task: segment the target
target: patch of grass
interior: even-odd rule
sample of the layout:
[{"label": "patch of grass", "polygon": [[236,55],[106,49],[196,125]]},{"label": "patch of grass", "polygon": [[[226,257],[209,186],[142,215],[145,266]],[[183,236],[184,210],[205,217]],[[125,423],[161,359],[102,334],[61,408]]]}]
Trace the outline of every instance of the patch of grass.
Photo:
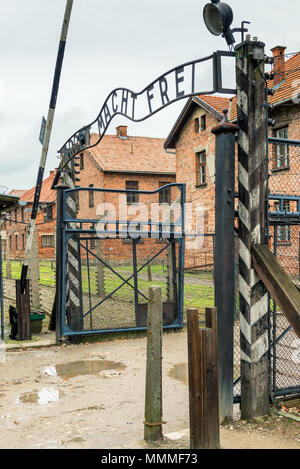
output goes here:
[{"label": "patch of grass", "polygon": [[[202,312],[207,307],[214,307],[214,290],[213,286],[197,284],[191,284],[185,283],[184,300],[184,306],[199,308]],[[147,267],[143,268],[139,273],[139,291],[148,296],[148,290],[151,285],[156,285],[162,288],[163,299],[167,296],[167,286],[166,281],[162,278],[166,275],[167,267],[162,264],[153,264],[151,267],[152,280],[149,281],[147,275]],[[97,295],[97,267],[94,265],[87,266],[83,264],[81,277],[83,293],[89,293],[89,288],[92,295]],[[55,262],[42,261],[40,264],[40,284],[44,285],[55,286]],[[104,268],[105,286],[106,295],[110,294],[124,282],[124,281],[107,268]],[[126,301],[134,301],[134,290],[127,283],[118,290],[114,296]],[[213,273],[209,271],[185,273],[185,279],[192,278],[202,280],[208,280],[213,281]],[[133,274],[133,265],[125,265],[123,266],[114,266],[113,269],[126,279]],[[22,265],[20,261],[11,261],[11,268],[12,278],[16,279],[20,278]],[[3,270],[4,278],[6,275],[6,263],[4,260],[3,265]],[[134,283],[133,278],[129,282],[133,287]],[[144,300],[143,296],[140,296],[140,301]],[[138,269],[142,266],[138,265]]]}]

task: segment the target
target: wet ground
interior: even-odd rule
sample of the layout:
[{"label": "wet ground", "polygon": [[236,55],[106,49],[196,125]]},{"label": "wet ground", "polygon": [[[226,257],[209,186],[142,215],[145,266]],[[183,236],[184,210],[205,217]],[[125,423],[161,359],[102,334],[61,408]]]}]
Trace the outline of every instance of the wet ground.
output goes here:
[{"label": "wet ground", "polygon": [[[7,351],[5,363],[0,363],[0,429],[1,433],[0,448],[111,448],[124,446],[143,438],[144,400],[146,349],[146,338],[138,338],[85,345],[71,345],[24,351]],[[169,370],[178,362],[186,361],[186,333],[180,333],[163,335],[163,370],[164,418],[167,422],[165,432],[177,431],[187,427],[188,407],[188,393],[186,385],[169,376]]]},{"label": "wet ground", "polygon": [[[0,365],[0,448],[144,448],[143,437],[146,349],[146,337],[90,344],[74,345],[17,351],[7,351]],[[189,448],[188,427],[187,345],[186,332],[182,332],[165,334],[163,338],[163,420],[167,422],[163,427],[164,435],[170,435],[160,446],[171,448]],[[276,431],[271,437],[252,434],[250,439],[246,429],[239,431],[231,427],[222,429],[221,434],[223,447],[233,448],[238,447],[252,447],[284,447],[300,448],[300,430],[299,426],[299,440],[293,434],[277,435]],[[239,418],[239,409],[235,407],[235,417]]]}]

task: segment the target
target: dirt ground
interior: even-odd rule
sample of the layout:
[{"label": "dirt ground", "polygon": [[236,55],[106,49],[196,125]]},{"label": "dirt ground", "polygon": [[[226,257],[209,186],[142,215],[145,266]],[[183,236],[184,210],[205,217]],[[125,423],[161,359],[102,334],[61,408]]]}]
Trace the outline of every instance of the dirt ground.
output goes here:
[{"label": "dirt ground", "polygon": [[[121,339],[95,343],[6,352],[4,359],[0,360],[0,448],[83,448],[109,449],[122,448],[149,448],[143,441],[144,399],[145,383],[146,337],[131,339]],[[165,438],[156,448],[189,448],[188,421],[188,387],[186,383],[187,345],[186,331],[165,334],[163,338],[163,412],[166,423],[163,427]],[[239,421],[239,408],[235,406],[235,422],[221,428],[221,447],[225,449],[243,448],[248,449],[300,449],[300,423],[281,416],[274,412],[268,417],[250,422]]]}]

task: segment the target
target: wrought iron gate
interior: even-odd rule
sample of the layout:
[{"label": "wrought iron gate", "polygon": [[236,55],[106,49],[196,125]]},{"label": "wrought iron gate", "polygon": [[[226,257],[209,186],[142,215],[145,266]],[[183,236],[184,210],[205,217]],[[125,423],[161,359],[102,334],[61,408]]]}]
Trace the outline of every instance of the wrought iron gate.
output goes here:
[{"label": "wrought iron gate", "polygon": [[[154,191],[109,190],[105,189],[85,188],[65,189],[63,196],[63,214],[61,225],[63,268],[62,277],[61,310],[61,336],[66,336],[146,329],[147,319],[148,289],[150,285],[158,285],[162,287],[163,303],[163,322],[165,328],[180,328],[183,324],[183,275],[184,253],[184,212],[185,186],[180,184],[170,184]],[[75,204],[77,217],[69,216],[75,212],[67,209]],[[127,209],[127,215],[121,212]],[[137,209],[140,216],[135,215]],[[146,210],[150,217],[145,216]]]}]

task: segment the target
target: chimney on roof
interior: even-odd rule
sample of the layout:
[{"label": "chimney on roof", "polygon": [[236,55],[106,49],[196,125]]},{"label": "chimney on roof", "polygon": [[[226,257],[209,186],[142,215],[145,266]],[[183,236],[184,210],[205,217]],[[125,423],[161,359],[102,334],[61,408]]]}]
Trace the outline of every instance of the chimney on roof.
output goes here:
[{"label": "chimney on roof", "polygon": [[278,85],[279,84],[283,81],[285,80],[285,58],[284,54],[286,47],[282,46],[277,46],[270,50],[273,52],[274,64],[273,72],[275,77],[274,78],[274,86]]},{"label": "chimney on roof", "polygon": [[121,125],[116,128],[116,134],[118,138],[126,138],[124,139],[128,138],[127,133],[127,126],[126,126]]}]

